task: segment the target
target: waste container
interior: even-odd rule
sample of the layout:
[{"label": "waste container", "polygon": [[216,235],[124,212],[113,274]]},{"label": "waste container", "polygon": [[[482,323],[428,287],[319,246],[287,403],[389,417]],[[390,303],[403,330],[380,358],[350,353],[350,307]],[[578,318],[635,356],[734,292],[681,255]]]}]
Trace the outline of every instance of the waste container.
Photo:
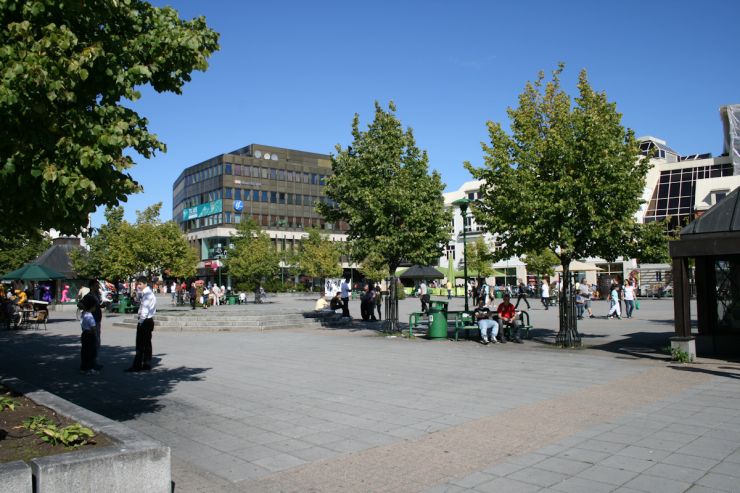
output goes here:
[{"label": "waste container", "polygon": [[130,305],[130,298],[126,297],[121,297],[119,301],[118,310],[119,314],[125,314],[127,309]]},{"label": "waste container", "polygon": [[237,304],[238,297],[235,295],[231,295],[227,296],[227,304],[229,305],[233,305]]},{"label": "waste container", "polygon": [[449,301],[443,300],[432,300],[429,302],[429,306],[441,309],[445,314],[446,316],[447,314]]},{"label": "waste container", "polygon": [[447,318],[446,314],[447,302],[432,301],[428,310],[429,324],[428,339],[447,339]]}]

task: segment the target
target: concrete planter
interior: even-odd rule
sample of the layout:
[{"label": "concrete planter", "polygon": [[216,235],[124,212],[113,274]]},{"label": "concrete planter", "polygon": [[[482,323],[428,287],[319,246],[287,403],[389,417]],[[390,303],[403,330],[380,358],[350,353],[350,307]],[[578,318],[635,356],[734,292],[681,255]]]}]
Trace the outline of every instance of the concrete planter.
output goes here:
[{"label": "concrete planter", "polygon": [[118,443],[112,446],[87,450],[82,449],[58,455],[33,459],[27,464],[19,461],[0,465],[0,493],[34,492],[38,493],[71,492],[130,491],[160,493],[171,492],[170,449],[142,434],[114,421],[80,407],[50,393],[39,390],[15,378],[2,379],[3,385],[22,393],[28,398],[94,430],[105,434]]}]

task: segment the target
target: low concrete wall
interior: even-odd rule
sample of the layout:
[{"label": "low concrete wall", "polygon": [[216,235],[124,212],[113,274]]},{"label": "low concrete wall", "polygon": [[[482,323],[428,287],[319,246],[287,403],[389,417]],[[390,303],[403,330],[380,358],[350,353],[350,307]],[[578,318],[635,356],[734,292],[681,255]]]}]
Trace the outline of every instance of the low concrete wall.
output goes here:
[{"label": "low concrete wall", "polygon": [[32,492],[32,474],[31,469],[24,461],[15,461],[13,462],[0,464],[0,493]]},{"label": "low concrete wall", "polygon": [[[50,393],[38,390],[15,378],[2,379],[3,385],[22,393],[39,404],[48,407],[69,418],[108,436],[119,443],[110,447],[77,451],[53,456],[32,459],[30,463],[35,488],[15,489],[10,491],[45,493],[67,492],[134,491],[146,493],[163,493],[171,491],[170,449],[144,435],[121,424],[80,407]],[[4,470],[0,469],[0,484],[4,485],[6,480]]]}]

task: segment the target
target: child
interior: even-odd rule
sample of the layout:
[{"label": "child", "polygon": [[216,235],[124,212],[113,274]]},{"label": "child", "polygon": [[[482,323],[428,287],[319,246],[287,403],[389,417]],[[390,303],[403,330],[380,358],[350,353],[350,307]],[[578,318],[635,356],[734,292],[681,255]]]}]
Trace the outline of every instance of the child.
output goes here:
[{"label": "child", "polygon": [[97,350],[96,333],[95,334],[96,324],[92,311],[95,307],[95,303],[92,297],[86,297],[81,301],[83,311],[81,317],[81,327],[82,331],[81,338],[81,364],[80,369],[81,373],[88,375],[93,375],[99,373],[94,368]]}]

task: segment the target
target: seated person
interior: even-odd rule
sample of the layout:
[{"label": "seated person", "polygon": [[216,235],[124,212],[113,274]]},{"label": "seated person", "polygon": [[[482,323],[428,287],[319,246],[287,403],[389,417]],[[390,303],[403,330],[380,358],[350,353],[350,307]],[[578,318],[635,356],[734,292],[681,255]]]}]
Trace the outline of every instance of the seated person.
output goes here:
[{"label": "seated person", "polygon": [[510,301],[510,295],[506,292],[503,296],[503,302],[498,306],[497,310],[499,317],[499,322],[502,324],[501,329],[501,342],[505,342],[505,327],[511,327],[512,336],[515,343],[522,343],[520,336],[520,330],[518,316],[514,306]]},{"label": "seated person", "polygon": [[240,293],[239,291],[239,304],[245,304],[247,301],[247,297],[245,292],[241,291]]},{"label": "seated person", "polygon": [[497,321],[490,318],[491,316],[491,311],[489,307],[485,305],[485,300],[482,296],[478,301],[478,305],[474,311],[474,315],[480,331],[481,339],[482,344],[487,345],[489,342],[488,331],[491,331],[490,341],[495,344],[497,342],[496,337],[499,330],[499,325]]},{"label": "seated person", "polygon": [[337,292],[330,302],[330,308],[335,311],[343,308],[343,303],[341,299],[341,293],[342,292],[338,291]]},{"label": "seated person", "polygon": [[323,290],[320,297],[317,300],[315,304],[314,311],[324,311],[329,309],[330,304],[325,298],[325,293]]}]

